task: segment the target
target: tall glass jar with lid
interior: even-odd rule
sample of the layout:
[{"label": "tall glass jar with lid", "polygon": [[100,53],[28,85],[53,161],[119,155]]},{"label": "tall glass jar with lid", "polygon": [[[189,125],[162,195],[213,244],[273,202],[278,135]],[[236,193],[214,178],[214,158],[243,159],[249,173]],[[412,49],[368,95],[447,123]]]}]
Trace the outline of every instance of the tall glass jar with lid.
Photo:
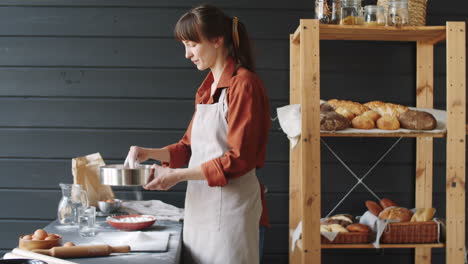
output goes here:
[{"label": "tall glass jar with lid", "polygon": [[341,16],[340,25],[359,25],[363,24],[362,14],[361,7],[361,0],[342,0],[341,3]]},{"label": "tall glass jar with lid", "polygon": [[389,2],[388,3],[388,9],[387,14],[388,12],[387,25],[390,26],[397,26],[395,27],[405,26],[409,25],[409,21],[410,17],[409,18],[408,4],[408,0],[393,0]]}]

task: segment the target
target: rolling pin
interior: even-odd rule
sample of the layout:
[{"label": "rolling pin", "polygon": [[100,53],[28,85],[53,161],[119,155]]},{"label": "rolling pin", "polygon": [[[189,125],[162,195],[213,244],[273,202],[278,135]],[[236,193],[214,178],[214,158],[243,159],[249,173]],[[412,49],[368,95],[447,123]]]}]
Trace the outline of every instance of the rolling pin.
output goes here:
[{"label": "rolling pin", "polygon": [[126,253],[130,252],[130,246],[127,245],[123,246],[96,245],[95,245],[90,245],[86,246],[82,246],[62,247],[54,247],[51,249],[40,249],[32,250],[33,252],[55,257],[60,258],[69,258],[90,257],[107,256],[112,253]]}]

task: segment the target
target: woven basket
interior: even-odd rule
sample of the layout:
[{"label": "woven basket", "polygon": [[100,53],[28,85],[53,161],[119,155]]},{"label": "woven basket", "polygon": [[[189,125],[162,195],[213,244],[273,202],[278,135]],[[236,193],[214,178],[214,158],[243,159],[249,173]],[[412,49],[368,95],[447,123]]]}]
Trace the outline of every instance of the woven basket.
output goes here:
[{"label": "woven basket", "polygon": [[[412,26],[425,26],[426,24],[426,12],[427,0],[408,0],[409,18],[409,25]],[[389,0],[378,0],[378,5],[384,6],[385,10],[388,10],[388,4]]]},{"label": "woven basket", "polygon": [[414,222],[392,223],[388,224],[381,237],[380,242],[383,243],[395,244],[396,243],[400,244],[409,243],[433,243],[437,242],[438,238],[438,224],[432,220],[427,222]]},{"label": "woven basket", "polygon": [[324,244],[363,244],[370,243],[371,239],[372,233],[351,232],[347,232],[349,233],[339,233],[332,242],[323,236],[321,236],[321,243]]}]

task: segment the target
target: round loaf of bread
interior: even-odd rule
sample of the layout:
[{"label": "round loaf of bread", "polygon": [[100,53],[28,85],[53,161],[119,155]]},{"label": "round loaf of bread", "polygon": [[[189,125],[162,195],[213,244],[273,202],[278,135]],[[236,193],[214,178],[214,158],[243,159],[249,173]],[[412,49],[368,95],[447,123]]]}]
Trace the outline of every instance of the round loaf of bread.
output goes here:
[{"label": "round loaf of bread", "polygon": [[365,116],[359,115],[361,116],[357,116],[352,120],[352,124],[353,128],[362,129],[371,129],[375,128],[375,122],[370,118]]},{"label": "round loaf of bread", "polygon": [[398,119],[400,122],[402,128],[416,130],[431,130],[436,128],[437,124],[437,122],[433,115],[427,112],[411,110],[401,114],[400,115]]},{"label": "round loaf of bread", "polygon": [[397,118],[393,116],[389,115],[383,115],[382,117],[377,120],[377,126],[379,129],[388,130],[396,130],[400,128],[400,124]]},{"label": "round loaf of bread", "polygon": [[334,110],[333,106],[332,106],[326,102],[324,102],[320,104],[320,111],[323,112],[327,112],[334,111]]},{"label": "round loaf of bread", "polygon": [[348,128],[350,125],[350,121],[345,117],[333,111],[328,111],[330,112],[321,112],[320,115],[320,129],[326,131],[333,131],[342,130]]},{"label": "round loaf of bread", "polygon": [[347,226],[346,229],[351,232],[357,232],[366,233],[370,233],[371,231],[370,227],[366,225],[357,223],[356,224],[352,224]]},{"label": "round loaf of bread", "polygon": [[409,209],[401,207],[389,207],[380,212],[379,217],[379,218],[384,219],[388,219],[395,220],[401,222],[409,222],[411,219],[413,214]]}]

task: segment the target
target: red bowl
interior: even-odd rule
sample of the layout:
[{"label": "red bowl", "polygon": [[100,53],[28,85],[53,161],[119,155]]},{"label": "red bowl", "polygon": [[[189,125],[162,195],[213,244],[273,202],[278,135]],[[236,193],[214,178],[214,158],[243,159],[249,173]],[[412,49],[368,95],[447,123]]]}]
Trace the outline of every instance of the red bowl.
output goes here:
[{"label": "red bowl", "polygon": [[[156,221],[156,217],[155,217],[151,215],[120,215],[122,216],[107,217],[106,221],[112,226],[120,230],[129,231],[141,230],[149,227],[153,225]],[[117,220],[121,220],[125,218],[130,218],[133,217],[143,217],[151,219],[151,220],[135,222],[126,222],[114,221]]]}]

